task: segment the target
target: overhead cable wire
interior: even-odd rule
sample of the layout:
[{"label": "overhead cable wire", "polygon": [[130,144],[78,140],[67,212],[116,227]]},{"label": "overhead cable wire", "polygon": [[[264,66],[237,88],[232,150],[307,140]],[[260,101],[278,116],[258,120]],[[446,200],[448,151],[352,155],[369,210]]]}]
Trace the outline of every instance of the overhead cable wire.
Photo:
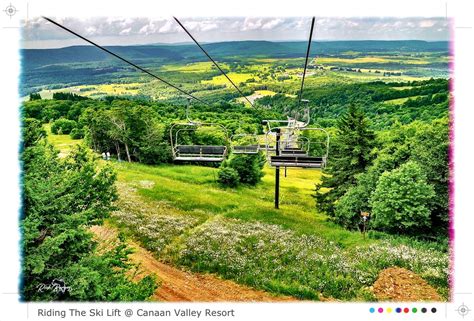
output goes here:
[{"label": "overhead cable wire", "polygon": [[109,54],[128,64],[141,71],[158,80],[175,89],[189,97],[194,99],[206,105],[210,105],[202,100],[187,92],[175,85],[169,82],[149,71],[124,58],[119,55],[100,45],[92,41],[77,33],[55,21],[47,17],[43,16],[44,19],[66,31],[87,42]]},{"label": "overhead cable wire", "polygon": [[217,63],[207,52],[192,35],[176,17],[173,17],[175,20],[188,35],[201,50],[211,61],[218,69],[227,79],[234,87],[245,100],[253,107],[255,106],[252,103],[243,93],[236,85],[221,68]]},{"label": "overhead cable wire", "polygon": [[312,18],[310,33],[306,54],[304,69],[303,73],[302,78],[301,86],[298,99],[298,107],[300,107],[304,86],[305,77],[307,68],[309,55],[310,53],[312,38],[315,20],[315,17]]}]

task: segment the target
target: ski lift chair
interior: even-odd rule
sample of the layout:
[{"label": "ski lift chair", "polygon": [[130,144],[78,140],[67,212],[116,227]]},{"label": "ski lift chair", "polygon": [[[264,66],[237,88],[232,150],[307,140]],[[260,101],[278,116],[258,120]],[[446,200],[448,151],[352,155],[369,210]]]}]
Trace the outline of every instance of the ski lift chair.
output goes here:
[{"label": "ski lift chair", "polygon": [[[258,136],[255,134],[236,134],[231,136],[231,143],[232,153],[237,154],[257,154],[260,150],[260,146],[258,143]],[[245,140],[249,140],[253,143],[247,144],[249,143],[244,143]]]},{"label": "ski lift chair", "polygon": [[198,128],[205,127],[217,127],[222,129],[225,134],[227,132],[224,126],[212,123],[205,123],[190,122],[186,123],[177,123],[172,125],[170,129],[170,137],[173,161],[192,162],[221,162],[225,160],[228,150],[226,145],[208,145],[186,144],[180,144],[180,135],[185,131],[194,131]]},{"label": "ski lift chair", "polygon": [[[323,168],[326,166],[328,157],[330,136],[327,131],[321,128],[301,128],[300,131],[321,131],[326,134],[325,149],[325,154],[321,156],[309,156],[309,148],[312,143],[310,137],[304,137],[304,140],[306,140],[307,147],[308,148],[304,149],[299,146],[291,147],[285,147],[280,150],[280,155],[269,155],[269,162],[271,166],[277,167],[289,167],[312,168]],[[298,139],[303,140],[303,136]]]}]

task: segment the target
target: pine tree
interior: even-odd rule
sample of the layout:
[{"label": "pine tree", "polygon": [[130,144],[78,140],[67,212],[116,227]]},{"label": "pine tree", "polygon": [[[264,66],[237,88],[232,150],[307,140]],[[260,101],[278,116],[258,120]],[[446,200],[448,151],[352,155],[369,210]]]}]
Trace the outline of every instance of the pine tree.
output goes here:
[{"label": "pine tree", "polygon": [[363,112],[356,106],[350,105],[347,112],[338,120],[337,127],[337,134],[332,144],[329,157],[328,164],[322,177],[322,182],[316,185],[316,192],[315,196],[318,208],[326,213],[330,216],[334,216],[334,210],[335,202],[352,186],[356,184],[356,175],[364,171],[371,161],[371,151],[374,145],[375,134],[369,128],[369,123]]},{"label": "pine tree", "polygon": [[22,242],[21,246],[23,255],[21,293],[22,299],[28,301],[122,301],[145,300],[152,295],[156,287],[155,278],[150,275],[136,282],[133,278],[136,267],[127,259],[131,251],[122,240],[119,245],[102,254],[97,251],[97,244],[93,239],[89,226],[101,224],[113,208],[112,203],[117,197],[115,184],[116,174],[110,166],[99,166],[92,154],[84,146],[79,146],[64,159],[58,158],[56,149],[42,140],[43,134],[38,121],[26,121],[24,132],[24,149],[21,155],[23,167],[23,207],[21,221]]}]

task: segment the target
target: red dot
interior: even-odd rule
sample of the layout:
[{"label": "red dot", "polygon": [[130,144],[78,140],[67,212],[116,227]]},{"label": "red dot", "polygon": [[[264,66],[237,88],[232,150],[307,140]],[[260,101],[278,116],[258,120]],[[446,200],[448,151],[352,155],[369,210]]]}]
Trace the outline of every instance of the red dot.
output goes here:
[{"label": "red dot", "polygon": [[409,313],[409,308],[404,308],[404,313]]}]

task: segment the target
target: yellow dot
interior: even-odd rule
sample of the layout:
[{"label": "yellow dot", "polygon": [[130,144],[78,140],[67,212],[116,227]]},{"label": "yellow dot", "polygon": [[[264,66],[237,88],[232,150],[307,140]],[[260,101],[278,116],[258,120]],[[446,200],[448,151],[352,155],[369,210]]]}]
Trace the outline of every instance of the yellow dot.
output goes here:
[{"label": "yellow dot", "polygon": [[387,314],[388,313],[391,313],[392,311],[392,307],[391,309],[390,307],[386,309]]}]

